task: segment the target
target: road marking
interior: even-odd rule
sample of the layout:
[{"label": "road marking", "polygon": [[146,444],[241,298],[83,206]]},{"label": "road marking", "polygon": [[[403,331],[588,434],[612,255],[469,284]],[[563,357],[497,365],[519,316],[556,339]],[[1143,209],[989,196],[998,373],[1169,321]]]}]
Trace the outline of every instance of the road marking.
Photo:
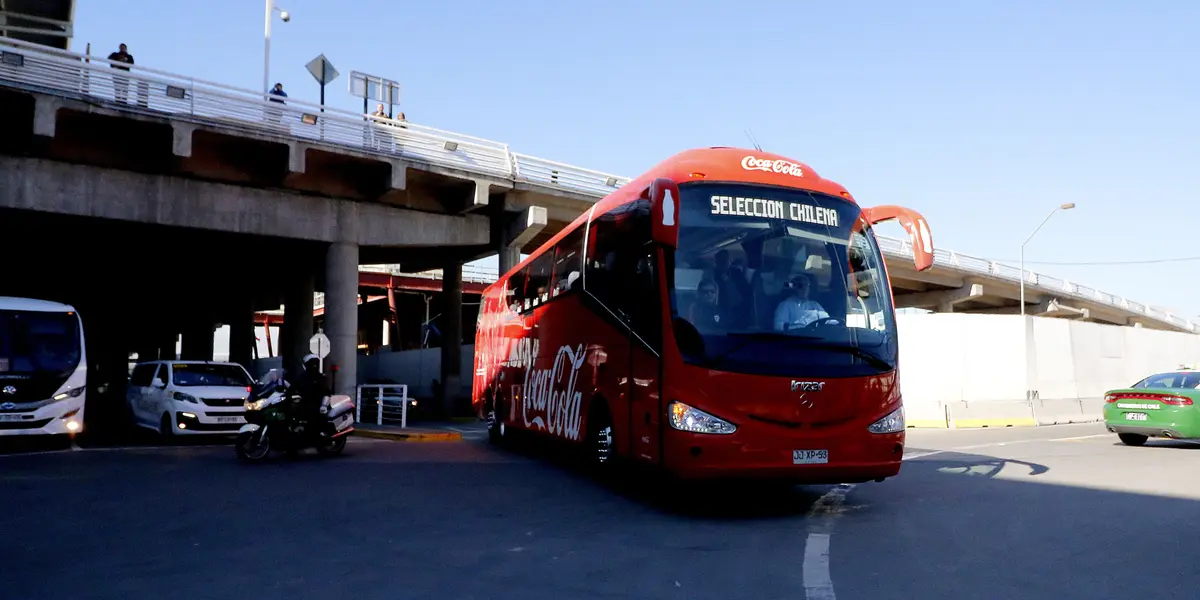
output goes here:
[{"label": "road marking", "polygon": [[810,531],[806,540],[802,572],[807,600],[836,600],[830,572],[830,549],[831,537],[836,518],[844,511],[843,507],[846,495],[855,488],[855,484],[841,484],[820,497],[812,506],[807,516]]},{"label": "road marking", "polygon": [[912,460],[943,453],[948,452],[945,450],[935,450],[937,451],[932,451],[913,454],[906,454],[902,457],[902,461],[905,460]]},{"label": "road marking", "polygon": [[1073,442],[1078,439],[1105,438],[1111,436],[1111,433],[1098,433],[1093,436],[1076,436],[1072,438],[1052,438],[1045,441],[1047,442]]}]

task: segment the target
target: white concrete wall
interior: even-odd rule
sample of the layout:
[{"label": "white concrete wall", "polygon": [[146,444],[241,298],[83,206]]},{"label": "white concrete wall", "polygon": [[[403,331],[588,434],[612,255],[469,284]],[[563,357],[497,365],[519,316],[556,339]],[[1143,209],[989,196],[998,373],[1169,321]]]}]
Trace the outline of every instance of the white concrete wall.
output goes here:
[{"label": "white concrete wall", "polygon": [[[430,397],[434,394],[431,385],[433,380],[441,378],[440,368],[441,348],[428,348],[424,349],[397,352],[382,352],[369,356],[360,356],[358,362],[358,383],[365,383],[378,380],[389,380],[408,386],[408,396],[413,397]],[[474,345],[463,344],[460,367],[461,394],[469,394],[474,370]]]},{"label": "white concrete wall", "polygon": [[[1104,391],[1129,386],[1153,372],[1200,363],[1200,335],[1027,316],[1023,328],[1021,316],[932,313],[898,315],[901,351],[901,387],[910,423],[933,426],[923,421],[951,419],[961,426],[1071,422],[1099,419]],[[1024,351],[1024,328],[1032,327],[1028,356]],[[1036,401],[1026,401],[1026,389],[1036,391]],[[1030,385],[1026,388],[1024,366],[1028,361]]]}]

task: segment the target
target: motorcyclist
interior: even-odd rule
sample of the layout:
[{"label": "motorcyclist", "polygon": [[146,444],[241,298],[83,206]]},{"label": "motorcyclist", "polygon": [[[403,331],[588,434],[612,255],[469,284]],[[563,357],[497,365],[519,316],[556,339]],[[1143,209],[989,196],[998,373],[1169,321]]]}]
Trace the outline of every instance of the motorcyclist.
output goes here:
[{"label": "motorcyclist", "polygon": [[299,420],[312,421],[321,418],[320,409],[325,397],[332,394],[324,376],[320,371],[320,358],[315,354],[308,354],[303,359],[303,369],[299,376],[291,382],[291,392],[297,394],[301,397],[300,405],[292,412]]}]

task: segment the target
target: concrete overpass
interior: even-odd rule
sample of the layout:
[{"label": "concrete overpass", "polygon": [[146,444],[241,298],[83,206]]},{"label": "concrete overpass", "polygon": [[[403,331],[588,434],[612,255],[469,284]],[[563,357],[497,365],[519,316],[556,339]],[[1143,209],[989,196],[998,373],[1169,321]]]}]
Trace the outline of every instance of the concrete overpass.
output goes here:
[{"label": "concrete overpass", "polygon": [[[122,72],[103,60],[0,37],[0,182],[0,254],[22,260],[7,260],[4,293],[71,300],[89,319],[89,352],[102,380],[122,384],[129,353],[148,356],[171,354],[181,332],[184,358],[212,356],[212,327],[225,322],[232,328],[230,355],[243,362],[250,361],[255,311],[288,307],[280,343],[286,365],[294,369],[313,331],[314,292],[324,292],[324,331],[334,341],[330,363],[353,374],[358,335],[355,309],[361,288],[360,263],[398,263],[415,272],[437,267],[456,274],[439,282],[448,356],[460,354],[462,263],[498,252],[508,265],[548,227],[560,227],[579,213],[575,208],[619,184],[613,176],[512,152],[504,144],[431,128],[330,109],[298,101],[268,102],[257,93],[137,66]],[[458,360],[451,360],[442,384],[451,400],[460,394]],[[338,391],[350,391],[354,378],[341,376]]]}]

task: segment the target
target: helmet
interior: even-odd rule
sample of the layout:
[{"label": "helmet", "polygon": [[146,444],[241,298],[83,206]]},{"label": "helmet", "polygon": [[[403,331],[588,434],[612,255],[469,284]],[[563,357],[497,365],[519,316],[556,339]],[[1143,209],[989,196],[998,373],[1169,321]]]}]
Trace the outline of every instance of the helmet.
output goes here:
[{"label": "helmet", "polygon": [[302,360],[302,364],[307,365],[312,362],[320,362],[320,357],[315,354],[311,353],[304,356]]}]

